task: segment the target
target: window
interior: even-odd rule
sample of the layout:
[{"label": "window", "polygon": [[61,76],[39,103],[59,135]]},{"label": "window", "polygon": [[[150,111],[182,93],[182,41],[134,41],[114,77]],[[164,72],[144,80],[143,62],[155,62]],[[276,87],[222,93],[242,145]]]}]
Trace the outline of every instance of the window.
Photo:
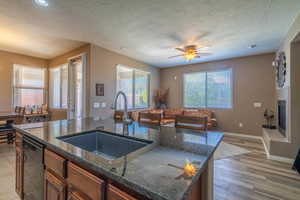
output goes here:
[{"label": "window", "polygon": [[49,94],[50,100],[49,98],[51,108],[62,109],[66,109],[68,106],[68,68],[67,64],[54,68],[49,69]]},{"label": "window", "polygon": [[[126,94],[128,102],[128,108],[131,109],[140,109],[149,107],[149,92],[150,76],[148,72],[138,70],[118,65],[117,70],[117,91],[122,91]],[[119,109],[123,108],[123,100],[118,100],[117,108]]]},{"label": "window", "polygon": [[184,107],[191,108],[219,108],[228,109],[232,108],[232,72],[231,68],[226,70],[209,72],[201,72],[184,74]]},{"label": "window", "polygon": [[44,102],[45,90],[44,85],[45,87],[45,74],[46,70],[44,68],[40,68],[24,66],[15,64],[13,70],[13,102],[14,106],[23,106],[42,105]]}]

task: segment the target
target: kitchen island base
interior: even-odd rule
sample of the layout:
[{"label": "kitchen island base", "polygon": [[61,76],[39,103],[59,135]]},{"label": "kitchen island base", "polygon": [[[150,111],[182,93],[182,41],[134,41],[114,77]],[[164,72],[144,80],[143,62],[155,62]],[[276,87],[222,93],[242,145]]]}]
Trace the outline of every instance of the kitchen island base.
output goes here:
[{"label": "kitchen island base", "polygon": [[[116,181],[113,181],[104,177],[99,177],[78,165],[74,163],[69,159],[64,157],[49,149],[45,149],[44,154],[45,173],[44,174],[44,200],[66,200],[64,199],[73,200],[128,200],[149,199],[133,191],[121,186],[122,189],[119,189],[119,186],[112,185]],[[213,159],[210,159],[200,178],[193,186],[187,198],[189,200],[213,200]],[[22,200],[23,198],[23,183],[22,185],[23,175],[22,167],[24,164],[24,159],[22,159],[22,149],[18,142],[16,148],[17,157],[16,162],[17,170],[16,177],[16,191]],[[17,133],[17,141],[22,142],[21,134]]]},{"label": "kitchen island base", "polygon": [[[16,190],[22,200],[28,198],[28,187],[24,187],[25,180],[31,180],[24,169],[33,156],[28,157],[24,145],[23,138],[29,138],[44,146],[41,161],[42,168],[41,173],[36,173],[37,178],[43,178],[39,192],[44,191],[44,195],[38,195],[45,200],[156,200],[213,200],[213,155],[224,135],[218,132],[198,132],[167,127],[150,127],[134,122],[127,126],[125,133],[123,124],[112,120],[98,120],[87,118],[88,119],[54,121],[42,123],[18,125],[14,126],[17,132],[16,145]],[[106,135],[108,137],[98,137],[103,140],[97,143],[98,138],[90,140],[92,134],[101,136]],[[72,138],[72,144],[65,142],[66,138]],[[120,139],[123,143],[116,142],[116,138]],[[84,142],[81,136],[86,136]],[[191,169],[191,173],[186,169]]]}]

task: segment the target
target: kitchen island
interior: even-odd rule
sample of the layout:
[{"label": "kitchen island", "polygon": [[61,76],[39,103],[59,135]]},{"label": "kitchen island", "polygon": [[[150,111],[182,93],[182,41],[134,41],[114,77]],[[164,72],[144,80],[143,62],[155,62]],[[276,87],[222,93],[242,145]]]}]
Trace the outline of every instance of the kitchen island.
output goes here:
[{"label": "kitchen island", "polygon": [[[26,199],[26,191],[24,191],[24,166],[29,158],[23,149],[23,139],[28,138],[44,146],[43,165],[45,169],[43,173],[44,185],[43,192],[45,200],[83,199],[98,200],[104,199],[115,200],[133,200],[138,199],[161,200],[213,200],[213,154],[223,138],[223,134],[218,132],[198,132],[170,127],[151,126],[134,122],[130,125],[126,125],[113,119],[101,120],[90,118],[85,119],[56,121],[19,125],[14,126],[17,132],[16,147],[17,155],[16,172],[16,190],[20,197]],[[92,139],[75,139],[79,137],[90,135],[89,138],[99,134],[103,137],[116,138],[122,140],[124,144],[131,144],[131,140],[143,145],[133,144],[138,147],[130,152],[128,147],[128,152],[122,156],[123,149],[116,143],[105,147],[107,152],[117,151],[109,155],[91,150],[89,145],[83,146],[78,141],[85,143],[93,143]],[[188,163],[194,170],[189,174],[186,167]]]}]

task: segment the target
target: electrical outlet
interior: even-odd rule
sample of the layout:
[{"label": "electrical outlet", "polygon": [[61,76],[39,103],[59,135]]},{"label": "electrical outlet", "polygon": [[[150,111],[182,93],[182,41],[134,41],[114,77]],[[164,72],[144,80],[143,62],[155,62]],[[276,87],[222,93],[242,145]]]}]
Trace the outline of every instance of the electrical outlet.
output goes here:
[{"label": "electrical outlet", "polygon": [[239,125],[240,129],[241,128],[243,127],[243,123],[240,122]]},{"label": "electrical outlet", "polygon": [[255,108],[259,108],[262,107],[262,103],[260,102],[255,102],[254,105]]}]

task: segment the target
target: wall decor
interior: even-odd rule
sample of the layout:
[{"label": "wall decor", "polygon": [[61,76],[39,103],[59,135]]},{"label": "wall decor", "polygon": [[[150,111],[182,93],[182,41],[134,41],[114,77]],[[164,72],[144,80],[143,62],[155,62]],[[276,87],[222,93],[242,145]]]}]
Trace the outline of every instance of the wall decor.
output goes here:
[{"label": "wall decor", "polygon": [[96,86],[96,96],[104,96],[104,84],[102,83],[97,83]]},{"label": "wall decor", "polygon": [[286,57],[284,52],[280,52],[277,56],[275,61],[273,63],[274,67],[276,67],[276,72],[277,84],[279,88],[282,88],[284,86],[286,79]]},{"label": "wall decor", "polygon": [[169,92],[169,88],[165,90],[161,89],[156,90],[154,96],[155,107],[158,109],[166,109],[167,107],[167,105],[168,101],[167,103]]}]

